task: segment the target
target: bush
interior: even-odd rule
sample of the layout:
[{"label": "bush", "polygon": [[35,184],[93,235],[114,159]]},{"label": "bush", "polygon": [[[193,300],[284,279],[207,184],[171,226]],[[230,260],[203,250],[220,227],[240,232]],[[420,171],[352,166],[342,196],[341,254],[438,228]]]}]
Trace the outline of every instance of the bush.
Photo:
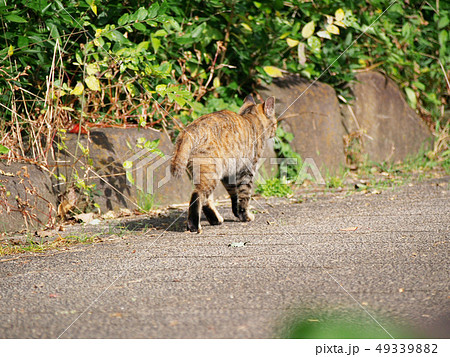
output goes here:
[{"label": "bush", "polygon": [[148,7],[148,1],[132,0],[125,1],[111,0],[64,1],[23,0],[0,6],[4,43],[0,52],[1,153],[10,158],[30,157],[40,161],[45,160],[58,129],[65,128],[81,131],[83,126],[106,125],[165,127],[174,134],[192,120],[204,113],[224,108],[237,109],[245,95],[253,91],[260,82],[268,82],[287,71],[331,84],[345,97],[345,87],[357,71],[376,69],[383,71],[396,80],[403,89],[409,102],[431,126],[443,121],[448,98],[445,64],[449,62],[448,31],[450,3],[437,1],[438,9],[425,2],[411,1],[404,3],[381,0],[367,1],[260,1],[178,0],[156,1]]}]

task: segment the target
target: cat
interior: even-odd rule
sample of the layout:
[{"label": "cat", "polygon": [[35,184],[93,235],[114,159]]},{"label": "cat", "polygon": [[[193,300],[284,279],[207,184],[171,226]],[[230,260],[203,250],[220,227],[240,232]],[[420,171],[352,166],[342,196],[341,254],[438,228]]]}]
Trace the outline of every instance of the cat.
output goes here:
[{"label": "cat", "polygon": [[223,223],[223,219],[213,204],[212,193],[220,180],[230,195],[233,213],[239,220],[244,222],[253,220],[254,216],[249,210],[249,203],[251,196],[251,191],[257,163],[263,152],[266,141],[275,136],[277,121],[275,114],[275,97],[268,97],[264,103],[256,104],[253,98],[250,94],[245,99],[243,104],[238,113],[228,110],[224,110],[201,116],[186,127],[184,131],[179,134],[175,146],[174,155],[171,162],[171,175],[178,178],[187,168],[194,181],[195,188],[191,196],[188,216],[187,229],[192,232],[202,233],[200,221],[202,209],[210,225],[219,225]]}]

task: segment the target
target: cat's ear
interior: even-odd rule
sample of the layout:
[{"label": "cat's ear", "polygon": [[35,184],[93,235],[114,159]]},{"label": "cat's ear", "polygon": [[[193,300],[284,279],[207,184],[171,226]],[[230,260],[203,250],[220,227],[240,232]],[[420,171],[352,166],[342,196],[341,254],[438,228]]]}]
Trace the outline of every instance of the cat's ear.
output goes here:
[{"label": "cat's ear", "polygon": [[275,116],[275,97],[268,97],[264,103],[264,112],[267,117],[270,118],[274,116]]},{"label": "cat's ear", "polygon": [[252,96],[253,95],[248,95],[244,100],[244,102],[238,113],[239,114],[241,115],[244,114],[247,109],[252,106],[256,104]]},{"label": "cat's ear", "polygon": [[244,100],[244,104],[245,102],[249,102],[253,104],[254,105],[256,105],[256,103],[252,95],[248,95]]}]

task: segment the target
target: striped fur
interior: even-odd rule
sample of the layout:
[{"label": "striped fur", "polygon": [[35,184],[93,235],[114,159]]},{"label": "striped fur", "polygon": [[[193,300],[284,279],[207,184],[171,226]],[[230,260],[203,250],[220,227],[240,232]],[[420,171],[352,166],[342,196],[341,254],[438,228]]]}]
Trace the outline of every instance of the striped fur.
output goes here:
[{"label": "striped fur", "polygon": [[202,208],[209,223],[214,225],[223,223],[223,219],[217,211],[213,204],[211,194],[221,180],[230,195],[234,215],[242,221],[250,221],[254,219],[248,208],[257,161],[261,157],[267,139],[275,136],[277,122],[275,116],[275,97],[270,97],[262,104],[256,104],[252,97],[248,95],[238,113],[225,110],[205,115],[192,122],[177,138],[174,155],[171,164],[171,172],[173,176],[179,177],[187,167],[193,177],[195,188],[191,198],[188,221],[188,230],[201,233],[200,218]]}]

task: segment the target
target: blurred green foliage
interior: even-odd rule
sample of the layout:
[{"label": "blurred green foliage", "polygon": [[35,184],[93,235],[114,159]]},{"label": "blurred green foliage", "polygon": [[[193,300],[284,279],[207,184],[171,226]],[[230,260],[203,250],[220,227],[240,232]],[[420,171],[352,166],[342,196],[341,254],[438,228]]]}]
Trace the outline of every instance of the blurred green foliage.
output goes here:
[{"label": "blurred green foliage", "polygon": [[281,337],[295,339],[366,339],[411,338],[424,338],[418,332],[411,329],[404,325],[402,326],[386,318],[381,318],[377,316],[376,320],[372,319],[369,315],[361,311],[343,310],[330,311],[325,309],[317,309],[317,311],[311,311],[301,314],[291,323],[282,327]]},{"label": "blurred green foliage", "polygon": [[[1,117],[0,130],[4,136],[11,132],[10,140],[0,143],[15,152],[18,138],[33,131],[31,138],[41,135],[52,138],[50,131],[79,122],[101,125],[130,125],[164,127],[175,133],[184,125],[204,113],[225,108],[237,110],[244,96],[255,90],[256,86],[286,72],[292,72],[333,85],[342,95],[347,96],[346,84],[353,79],[356,71],[375,69],[383,71],[397,81],[409,102],[431,126],[443,119],[448,100],[445,73],[450,56],[448,43],[450,2],[365,0],[351,1],[337,0],[305,1],[169,0],[164,1],[120,0],[55,0],[17,0],[0,3],[3,44],[0,48],[0,89]],[[37,129],[43,122],[50,132],[45,133]],[[22,155],[27,150],[26,145],[21,145]]]}]

